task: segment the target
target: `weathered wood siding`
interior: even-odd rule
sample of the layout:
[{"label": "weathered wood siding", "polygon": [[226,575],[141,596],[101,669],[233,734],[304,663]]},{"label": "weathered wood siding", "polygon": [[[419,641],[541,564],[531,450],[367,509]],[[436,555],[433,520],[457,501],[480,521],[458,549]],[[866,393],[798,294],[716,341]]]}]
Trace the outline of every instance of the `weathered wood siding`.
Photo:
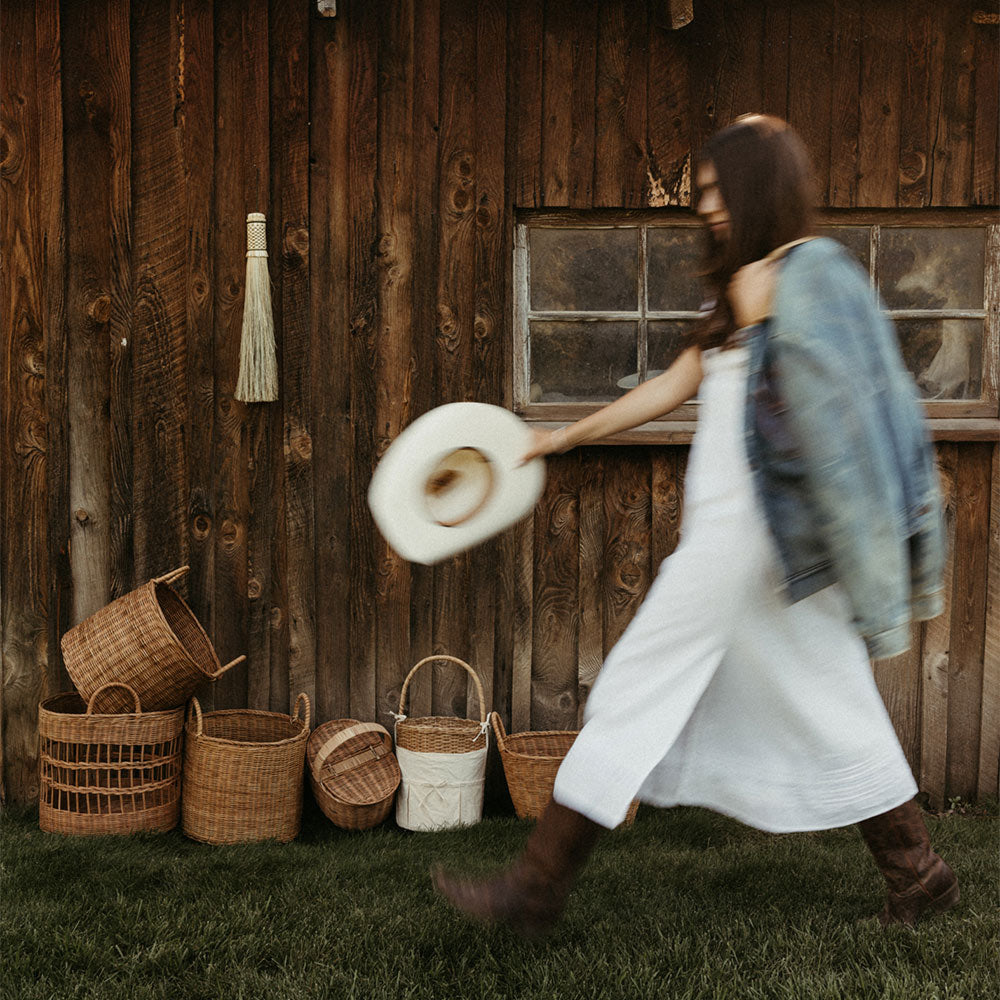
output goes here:
[{"label": "weathered wood siding", "polygon": [[[746,110],[786,115],[810,145],[828,207],[997,206],[997,29],[974,3],[747,0],[698,3],[690,26],[666,30],[666,3],[617,0],[343,1],[336,18],[319,18],[310,0],[95,0],[89,4],[10,0],[2,6],[3,460],[2,467],[3,783],[14,800],[36,795],[36,703],[68,685],[58,639],[71,624],[153,575],[187,563],[192,570],[179,585],[226,660],[246,651],[250,661],[202,693],[209,705],[287,708],[305,690],[319,720],[348,715],[388,722],[408,667],[433,650],[471,659],[491,701],[514,729],[575,727],[602,658],[624,628],[678,534],[687,448],[649,445],[588,448],[551,461],[547,490],[532,519],[471,553],[431,569],[407,565],[386,547],[368,513],[365,494],[376,460],[403,426],[436,404],[465,399],[511,404],[514,209],[684,206],[690,201],[691,153],[711,131]],[[943,440],[938,444],[953,541],[947,613],[915,631],[912,651],[877,668],[877,677],[913,768],[933,800],[996,794],[1000,748],[1000,515],[997,445]],[[249,406],[234,400],[242,309],[246,212],[266,211],[281,373],[279,402]],[[472,711],[468,686],[451,668],[436,667],[412,685],[411,711]]]}]

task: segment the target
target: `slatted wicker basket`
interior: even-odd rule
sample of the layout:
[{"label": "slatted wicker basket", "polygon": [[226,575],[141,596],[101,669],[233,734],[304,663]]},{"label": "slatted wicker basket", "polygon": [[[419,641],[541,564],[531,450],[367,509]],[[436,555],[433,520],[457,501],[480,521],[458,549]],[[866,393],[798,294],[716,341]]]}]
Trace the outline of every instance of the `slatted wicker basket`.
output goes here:
[{"label": "slatted wicker basket", "polygon": [[[214,845],[275,839],[284,842],[294,839],[300,830],[306,743],[309,735],[310,703],[305,693],[298,695],[292,716],[280,713],[240,709],[202,713],[197,697],[191,700],[186,727],[182,808],[182,830],[190,838]],[[298,715],[304,703],[304,719]]]},{"label": "slatted wicker basket", "polygon": [[[127,684],[137,692],[146,710],[182,708],[199,685],[208,680],[214,680],[247,657],[241,656],[222,666],[210,640],[190,608],[170,585],[190,569],[186,566],[156,578],[109,604],[67,632],[61,642],[66,669],[83,698],[88,698],[100,687],[112,682]],[[109,711],[125,711],[131,701],[121,692],[113,692],[107,704]]]},{"label": "slatted wicker basket", "polygon": [[39,826],[46,832],[70,834],[122,834],[167,831],[176,827],[180,813],[184,708],[144,713],[138,695],[124,684],[134,710],[122,715],[94,711],[98,701],[113,685],[104,685],[95,691],[86,704],[76,692],[63,693],[43,701],[39,707],[40,758]]},{"label": "slatted wicker basket", "polygon": [[[499,714],[492,712],[491,721],[512,801],[519,819],[538,819],[552,797],[557,770],[577,737],[579,731],[549,731],[527,732],[508,735]],[[639,802],[633,801],[623,825],[631,824],[636,816]]]},{"label": "slatted wicker basket", "polygon": [[311,787],[317,802],[324,814],[339,828],[358,831],[374,828],[389,816],[401,778],[399,767],[393,752],[392,737],[383,726],[350,719],[326,722],[314,731],[307,744],[306,757]]}]

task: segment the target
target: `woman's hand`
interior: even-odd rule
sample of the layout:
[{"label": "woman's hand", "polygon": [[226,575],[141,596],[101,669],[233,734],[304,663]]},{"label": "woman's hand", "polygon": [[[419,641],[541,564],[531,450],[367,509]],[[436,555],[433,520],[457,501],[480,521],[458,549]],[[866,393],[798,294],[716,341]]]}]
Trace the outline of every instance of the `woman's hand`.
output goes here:
[{"label": "woman's hand", "polygon": [[762,321],[771,315],[772,303],[777,272],[777,261],[770,258],[765,258],[746,265],[735,272],[727,289],[727,296],[738,328],[746,327]]},{"label": "woman's hand", "polygon": [[521,464],[525,464],[535,458],[542,457],[554,453],[560,453],[568,449],[566,428],[563,427],[553,431],[544,431],[533,428],[531,429],[532,439],[527,451],[522,455]]}]

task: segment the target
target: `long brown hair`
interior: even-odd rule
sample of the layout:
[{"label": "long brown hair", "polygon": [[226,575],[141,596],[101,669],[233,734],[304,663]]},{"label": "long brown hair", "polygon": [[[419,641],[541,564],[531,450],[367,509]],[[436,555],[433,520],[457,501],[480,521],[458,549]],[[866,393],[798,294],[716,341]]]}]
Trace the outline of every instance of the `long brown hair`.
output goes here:
[{"label": "long brown hair", "polygon": [[[812,169],[806,148],[797,134],[786,121],[767,115],[745,115],[713,135],[704,145],[697,162],[712,164],[718,177],[719,190],[729,216],[728,234],[720,240],[709,229],[702,271],[715,307],[692,329],[691,340],[703,348],[724,344],[737,328],[725,291],[736,270],[767,255],[777,247],[811,234],[814,193]],[[701,196],[696,186],[694,205]]]}]

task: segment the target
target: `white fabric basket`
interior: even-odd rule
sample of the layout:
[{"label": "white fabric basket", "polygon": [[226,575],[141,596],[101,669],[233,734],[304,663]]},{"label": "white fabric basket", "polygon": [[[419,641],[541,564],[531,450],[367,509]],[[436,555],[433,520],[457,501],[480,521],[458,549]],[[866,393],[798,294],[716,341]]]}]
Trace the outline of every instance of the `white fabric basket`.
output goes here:
[{"label": "white fabric basket", "polygon": [[481,820],[482,814],[487,748],[485,747],[466,753],[438,753],[416,752],[397,747],[396,753],[402,779],[396,798],[396,821],[401,828],[416,831],[437,831],[475,824]]}]

